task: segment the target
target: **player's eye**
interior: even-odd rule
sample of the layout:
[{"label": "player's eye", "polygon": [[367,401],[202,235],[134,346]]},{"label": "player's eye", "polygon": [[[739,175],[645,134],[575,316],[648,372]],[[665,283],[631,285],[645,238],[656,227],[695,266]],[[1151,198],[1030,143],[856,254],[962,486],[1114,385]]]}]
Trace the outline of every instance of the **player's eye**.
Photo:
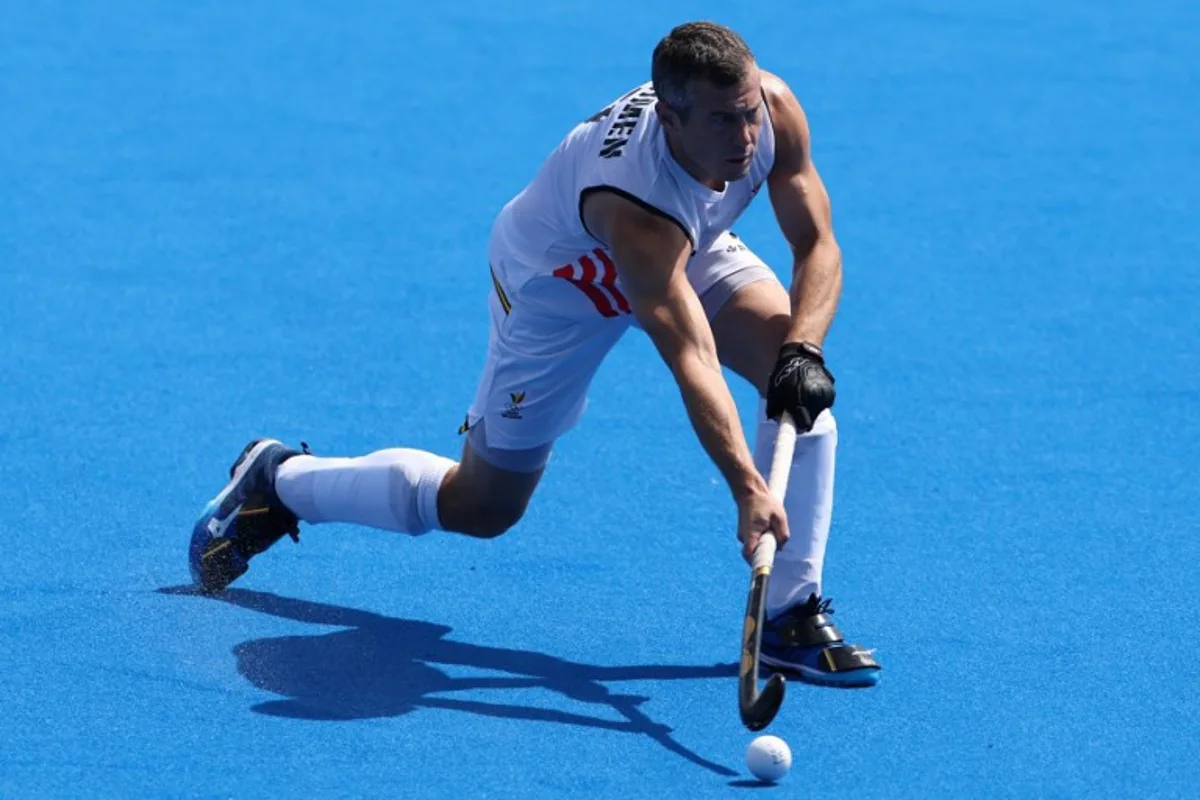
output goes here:
[{"label": "player's eye", "polygon": [[759,106],[744,112],[713,112],[711,117],[714,127],[721,129],[744,123],[753,126],[758,124],[760,111]]}]

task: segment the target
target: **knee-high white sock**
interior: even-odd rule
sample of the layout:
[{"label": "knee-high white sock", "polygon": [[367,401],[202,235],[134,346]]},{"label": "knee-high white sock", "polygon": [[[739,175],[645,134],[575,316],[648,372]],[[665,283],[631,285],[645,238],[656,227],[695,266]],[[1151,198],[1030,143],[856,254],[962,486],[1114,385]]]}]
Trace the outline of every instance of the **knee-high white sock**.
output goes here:
[{"label": "knee-high white sock", "polygon": [[[777,554],[769,585],[766,609],[768,618],[790,607],[801,604],[813,593],[820,595],[823,566],[832,517],[837,428],[830,411],[820,414],[811,432],[798,436],[784,502],[789,524],[790,540]],[[765,479],[769,478],[770,463],[779,426],[777,422],[765,419],[765,401],[760,401],[758,424],[754,453],[756,465]]]},{"label": "knee-high white sock", "polygon": [[355,458],[322,458],[310,456],[295,456],[284,462],[276,473],[276,490],[282,502],[303,521],[311,523],[332,522],[351,523],[415,535],[441,528],[436,505],[438,490],[448,470],[456,463],[452,460],[423,451],[394,448]]}]

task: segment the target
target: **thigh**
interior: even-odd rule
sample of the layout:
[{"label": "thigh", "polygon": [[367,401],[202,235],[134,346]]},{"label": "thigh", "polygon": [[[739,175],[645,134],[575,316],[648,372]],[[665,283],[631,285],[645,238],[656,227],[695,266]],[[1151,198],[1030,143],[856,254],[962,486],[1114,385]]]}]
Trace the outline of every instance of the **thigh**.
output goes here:
[{"label": "thigh", "polygon": [[498,300],[503,278],[499,279],[491,301],[491,324],[487,351],[476,394],[467,416],[467,428],[485,425],[487,447],[501,450],[529,450],[551,443],[576,425],[586,410],[588,389],[600,364],[629,326],[630,315],[607,317],[598,313],[572,281],[540,275],[505,293],[505,302]]},{"label": "thigh", "polygon": [[730,230],[719,236],[705,251],[696,254],[687,262],[686,271],[689,282],[699,297],[710,322],[743,286],[766,280],[779,283],[773,272],[748,246],[743,240]]},{"label": "thigh", "polygon": [[741,376],[763,393],[778,352],[790,325],[790,299],[787,291],[774,273],[742,240],[731,233],[725,233],[705,252],[694,257],[688,267],[689,277],[706,310],[722,364]]}]

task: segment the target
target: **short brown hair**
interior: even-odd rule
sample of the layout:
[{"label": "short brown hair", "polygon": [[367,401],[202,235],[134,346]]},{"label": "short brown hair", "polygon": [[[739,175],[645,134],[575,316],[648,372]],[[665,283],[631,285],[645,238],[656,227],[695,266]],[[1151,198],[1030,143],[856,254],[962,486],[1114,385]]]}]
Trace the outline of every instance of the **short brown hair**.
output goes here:
[{"label": "short brown hair", "polygon": [[685,115],[691,104],[689,83],[694,80],[704,80],[722,88],[734,85],[746,77],[755,58],[742,37],[729,28],[712,22],[701,21],[685,23],[674,28],[654,49],[652,61],[652,80],[656,95],[677,112]]}]

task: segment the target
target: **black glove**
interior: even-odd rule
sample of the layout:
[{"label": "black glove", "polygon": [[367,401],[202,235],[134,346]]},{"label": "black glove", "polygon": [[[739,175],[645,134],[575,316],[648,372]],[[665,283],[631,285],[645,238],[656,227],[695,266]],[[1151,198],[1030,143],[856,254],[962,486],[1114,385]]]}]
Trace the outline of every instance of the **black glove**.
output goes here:
[{"label": "black glove", "polygon": [[789,412],[795,421],[797,429],[801,433],[809,431],[818,415],[833,405],[835,397],[834,378],[825,365],[822,350],[809,342],[789,342],[782,346],[767,388],[767,418],[778,419],[784,411]]}]

